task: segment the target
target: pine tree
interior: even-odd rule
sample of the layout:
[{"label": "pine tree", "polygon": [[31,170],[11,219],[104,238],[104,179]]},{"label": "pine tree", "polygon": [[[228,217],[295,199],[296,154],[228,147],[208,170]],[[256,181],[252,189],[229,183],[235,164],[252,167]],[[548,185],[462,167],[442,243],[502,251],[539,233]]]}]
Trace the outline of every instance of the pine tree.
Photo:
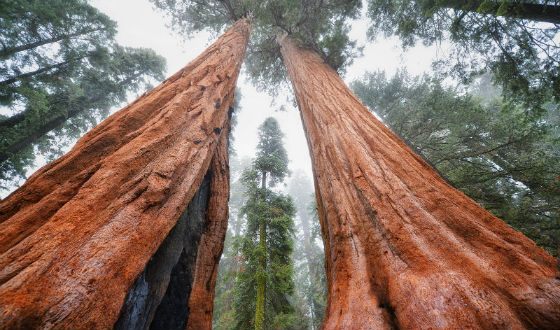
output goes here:
[{"label": "pine tree", "polygon": [[293,219],[295,211],[292,201],[289,197],[271,189],[283,181],[288,174],[288,158],[282,142],[282,133],[276,120],[268,117],[259,128],[259,142],[257,148],[257,154],[252,166],[244,172],[243,177],[247,199],[242,209],[242,213],[247,222],[246,229],[241,245],[243,264],[237,280],[235,308],[238,321],[236,328],[241,329],[253,328],[257,330],[278,328],[289,329],[295,325],[294,309],[288,298],[293,292],[293,266],[291,256],[293,249]]},{"label": "pine tree", "polygon": [[[160,81],[164,78],[165,59],[148,49],[121,47],[114,41],[117,24],[83,0],[24,1],[11,0],[3,2],[0,10],[0,104],[12,110],[9,116],[0,116],[0,180],[9,180],[17,176],[24,176],[26,167],[31,165],[35,157],[28,149],[41,143],[43,150],[53,149],[54,154],[59,149],[54,138],[46,134],[56,131],[57,135],[78,137],[108,115],[109,109],[124,101],[128,93],[146,89],[153,80]],[[47,158],[53,157],[47,152]]]}]

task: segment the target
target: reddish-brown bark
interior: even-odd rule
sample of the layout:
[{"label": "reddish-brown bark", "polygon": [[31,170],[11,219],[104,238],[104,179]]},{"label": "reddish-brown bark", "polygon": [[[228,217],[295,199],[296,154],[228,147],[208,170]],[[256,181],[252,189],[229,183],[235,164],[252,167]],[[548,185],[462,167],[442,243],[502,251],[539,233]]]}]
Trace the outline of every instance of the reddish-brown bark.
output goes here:
[{"label": "reddish-brown bark", "polygon": [[216,281],[217,277],[218,265],[223,249],[228,222],[229,182],[228,137],[223,135],[214,156],[211,167],[212,178],[209,190],[209,198],[206,217],[206,225],[199,244],[193,281],[188,303],[189,315],[186,329],[196,330],[207,329],[212,329],[213,306]]},{"label": "reddish-brown bark", "polygon": [[198,189],[208,170],[219,140],[224,134],[236,82],[248,40],[249,23],[242,19],[191,63],[150,92],[107,119],[83,137],[69,153],[35,173],[27,183],[0,203],[0,328],[111,328],[118,318],[127,292],[173,227]]},{"label": "reddish-brown bark", "polygon": [[560,280],[556,277],[555,260],[530,240],[482,208],[469,198],[446,183],[438,174],[367,110],[349,90],[334,70],[328,67],[315,52],[301,48],[290,38],[282,36],[279,40],[283,58],[293,85],[308,141],[313,165],[319,213],[325,245],[329,297],[324,329],[382,329],[395,328],[416,329],[513,328],[557,329],[560,324]]}]

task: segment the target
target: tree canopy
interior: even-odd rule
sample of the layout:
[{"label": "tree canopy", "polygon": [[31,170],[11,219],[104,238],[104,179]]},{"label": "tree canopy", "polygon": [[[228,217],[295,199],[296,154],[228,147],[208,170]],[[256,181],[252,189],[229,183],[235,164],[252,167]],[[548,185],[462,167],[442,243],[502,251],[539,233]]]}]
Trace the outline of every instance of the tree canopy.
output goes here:
[{"label": "tree canopy", "polygon": [[254,83],[262,89],[274,93],[277,84],[285,80],[285,69],[281,61],[279,49],[276,38],[279,33],[286,33],[298,39],[305,45],[317,51],[331,67],[341,72],[351,63],[353,58],[359,54],[359,49],[349,36],[349,20],[358,17],[362,2],[358,0],[288,0],[276,1],[236,0],[185,1],[181,0],[149,0],[165,13],[174,28],[187,36],[202,30],[219,32],[238,18],[248,16],[252,17],[253,29],[247,57],[247,69]]},{"label": "tree canopy", "polygon": [[113,39],[116,33],[116,23],[84,1],[66,1],[58,0],[46,2],[40,1],[9,0],[4,3],[0,12],[0,40],[2,41],[0,74],[1,78],[0,87],[0,99],[3,105],[11,105],[16,100],[25,99],[26,93],[45,84],[50,85],[55,84],[62,73],[68,74],[78,67],[88,58],[95,58],[105,56],[108,50],[106,43]]},{"label": "tree canopy", "polygon": [[403,46],[408,47],[420,42],[429,45],[438,44],[450,40],[451,54],[436,66],[444,72],[452,74],[464,82],[468,81],[483,72],[491,72],[497,84],[503,87],[504,94],[508,99],[523,103],[529,110],[542,110],[548,102],[560,102],[560,48],[558,41],[560,22],[560,5],[558,1],[511,1],[495,0],[483,1],[425,0],[401,0],[397,1],[381,0],[368,0],[368,15],[370,22],[369,36],[372,40],[380,34],[386,36],[397,35],[402,41]]},{"label": "tree canopy", "polygon": [[165,60],[150,49],[122,47],[115,42],[116,23],[82,0],[61,1],[33,1],[11,0],[4,3],[0,11],[0,39],[2,46],[0,53],[0,102],[7,110],[0,117],[0,180],[6,180],[18,176],[24,176],[26,167],[33,162],[35,151],[32,146],[48,151],[46,155],[47,159],[60,155],[60,141],[78,137],[108,115],[110,108],[126,100],[127,94],[148,88],[152,81],[162,80],[165,69]]}]

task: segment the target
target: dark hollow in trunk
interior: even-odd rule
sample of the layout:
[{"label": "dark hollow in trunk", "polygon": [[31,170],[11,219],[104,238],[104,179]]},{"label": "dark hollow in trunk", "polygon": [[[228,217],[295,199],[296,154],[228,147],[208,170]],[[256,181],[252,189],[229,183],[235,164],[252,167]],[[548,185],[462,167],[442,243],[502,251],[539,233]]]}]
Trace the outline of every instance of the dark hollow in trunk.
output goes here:
[{"label": "dark hollow in trunk", "polygon": [[207,173],[199,189],[177,222],[175,226],[153,256],[128,293],[115,329],[184,329],[186,320],[188,316],[187,304],[192,282],[198,244],[206,223],[206,209],[208,204],[210,179],[211,173]]}]

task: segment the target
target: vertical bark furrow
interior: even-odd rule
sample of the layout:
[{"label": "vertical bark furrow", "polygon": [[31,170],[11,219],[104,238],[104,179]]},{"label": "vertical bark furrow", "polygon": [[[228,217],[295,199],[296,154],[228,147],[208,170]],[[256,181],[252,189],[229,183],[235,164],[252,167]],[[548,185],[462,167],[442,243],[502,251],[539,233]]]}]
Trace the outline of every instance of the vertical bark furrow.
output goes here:
[{"label": "vertical bark furrow", "polygon": [[555,277],[555,260],[520,233],[511,228],[444,181],[429,165],[368,111],[348,89],[338,75],[324,63],[318,55],[300,47],[290,37],[279,37],[282,55],[289,74],[300,110],[313,165],[320,219],[326,247],[326,262],[329,293],[325,329],[404,328],[532,328],[552,329],[560,323],[560,280]]},{"label": "vertical bark furrow", "polygon": [[229,180],[228,136],[230,127],[225,127],[222,131],[222,135],[211,165],[212,177],[210,188],[210,197],[206,219],[206,225],[199,244],[195,270],[192,287],[188,301],[189,316],[187,322],[186,329],[199,330],[212,329],[212,322],[215,287],[217,277],[218,263],[222,253],[228,224]]},{"label": "vertical bark furrow", "polygon": [[[198,257],[199,247],[201,239],[208,227],[208,217],[210,202],[213,198],[213,194],[212,187],[215,183],[214,169],[216,160],[216,155],[215,153],[210,168],[207,174],[209,181],[204,184],[204,190],[200,190],[201,194],[197,200],[193,199],[187,211],[186,215],[189,220],[183,236],[181,239],[182,249],[179,259],[172,271],[170,280],[166,290],[163,291],[164,295],[163,299],[155,312],[155,316],[150,325],[150,329],[155,330],[183,330],[190,316],[191,312],[188,305],[189,298],[192,292],[194,278],[197,266],[196,261]],[[222,136],[219,143],[225,138]]]},{"label": "vertical bark furrow", "polygon": [[[228,118],[228,110],[232,103],[235,86],[248,41],[249,25],[245,19],[237,23],[196,59],[161,85],[110,117],[84,136],[69,153],[38,171],[28,182],[0,203],[0,320],[0,328],[50,327],[69,328],[110,328],[117,319],[127,292],[167,236],[198,189],[209,167]],[[26,238],[20,235],[22,229],[26,231]]]}]

